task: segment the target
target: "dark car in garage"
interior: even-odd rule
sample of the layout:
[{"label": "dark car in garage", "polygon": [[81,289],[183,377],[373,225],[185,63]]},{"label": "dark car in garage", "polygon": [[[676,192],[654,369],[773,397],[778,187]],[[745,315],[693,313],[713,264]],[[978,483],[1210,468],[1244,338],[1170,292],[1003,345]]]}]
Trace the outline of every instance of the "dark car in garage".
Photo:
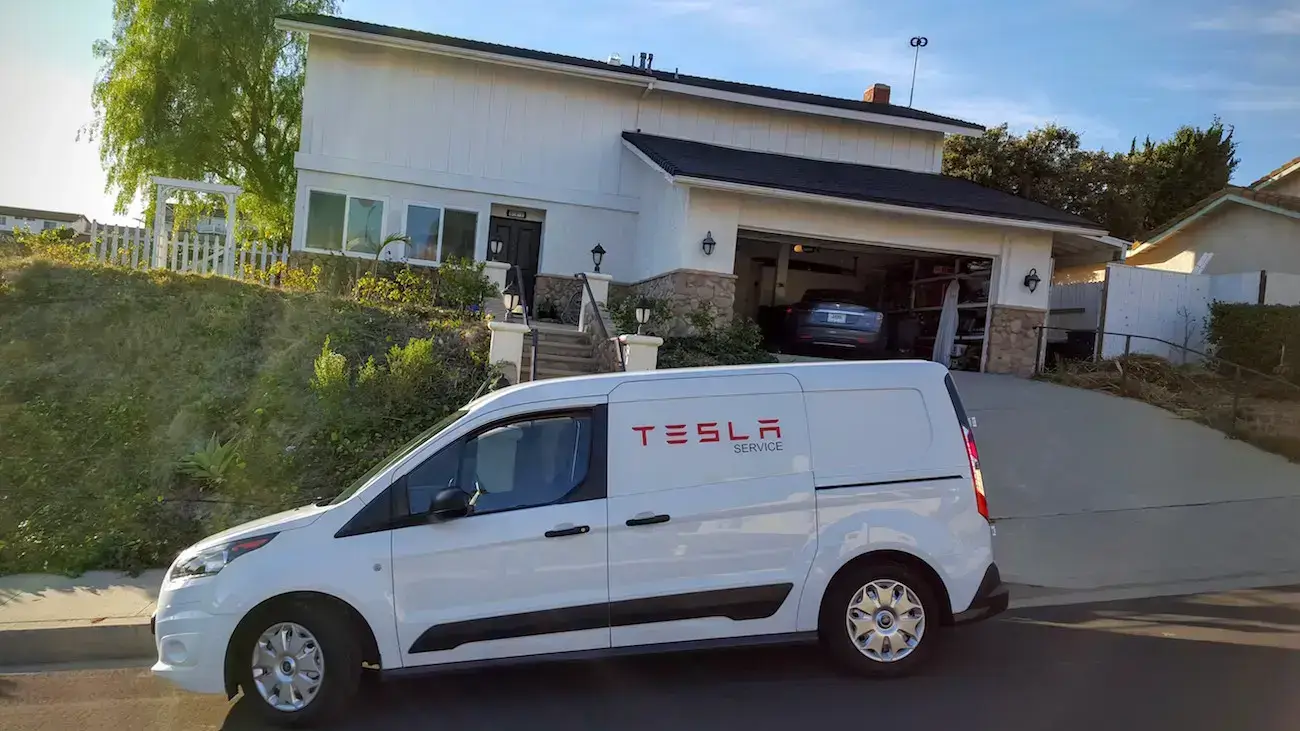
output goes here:
[{"label": "dark car in garage", "polygon": [[864,294],[850,290],[826,289],[809,289],[799,302],[786,308],[783,320],[779,345],[782,351],[789,353],[807,353],[820,352],[828,354],[840,353],[857,357],[877,357],[884,354],[886,343],[885,318],[883,313],[866,304]]}]

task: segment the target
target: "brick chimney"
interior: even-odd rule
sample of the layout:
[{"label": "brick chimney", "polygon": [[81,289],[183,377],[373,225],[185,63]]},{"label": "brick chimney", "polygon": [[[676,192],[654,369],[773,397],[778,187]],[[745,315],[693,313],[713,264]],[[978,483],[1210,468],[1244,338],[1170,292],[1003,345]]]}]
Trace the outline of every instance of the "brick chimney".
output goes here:
[{"label": "brick chimney", "polygon": [[872,103],[889,104],[890,98],[890,88],[887,84],[875,83],[863,93],[863,101]]}]

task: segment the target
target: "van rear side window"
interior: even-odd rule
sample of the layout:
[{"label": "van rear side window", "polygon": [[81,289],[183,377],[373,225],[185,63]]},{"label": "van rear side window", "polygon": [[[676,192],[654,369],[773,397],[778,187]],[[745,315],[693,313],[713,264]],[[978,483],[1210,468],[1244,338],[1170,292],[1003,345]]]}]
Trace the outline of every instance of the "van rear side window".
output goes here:
[{"label": "van rear side window", "polygon": [[870,479],[870,475],[884,475],[926,467],[933,447],[934,435],[925,400],[920,390],[905,388],[812,392],[805,394],[813,455],[813,468],[819,481],[846,478],[856,481]]}]

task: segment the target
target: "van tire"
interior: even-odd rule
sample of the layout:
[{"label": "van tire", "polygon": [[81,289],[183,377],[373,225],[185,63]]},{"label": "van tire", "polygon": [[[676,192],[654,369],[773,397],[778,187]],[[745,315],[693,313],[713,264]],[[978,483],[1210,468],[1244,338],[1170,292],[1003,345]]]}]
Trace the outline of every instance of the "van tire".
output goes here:
[{"label": "van tire", "polygon": [[[839,668],[851,674],[875,678],[888,678],[909,675],[924,665],[933,654],[941,627],[941,611],[936,592],[925,576],[910,567],[892,561],[882,560],[851,567],[834,578],[824,596],[819,616],[819,639],[826,652]],[[900,642],[904,647],[910,644],[907,628],[916,620],[915,611],[908,605],[918,605],[923,614],[918,629],[919,640],[904,656],[888,661],[873,658],[853,640],[849,618],[850,606],[856,599],[875,607],[871,591],[880,596],[889,616],[880,619],[890,626],[882,633],[892,655],[899,652]],[[865,637],[873,637],[879,628],[871,616],[858,611],[856,627],[870,626],[874,629]],[[891,606],[905,608],[902,624],[898,621],[899,615]],[[901,590],[886,599],[883,592],[896,587]],[[874,645],[876,654],[881,656],[880,645]],[[862,644],[870,647],[874,644],[865,639]],[[892,601],[895,596],[905,601]]]},{"label": "van tire", "polygon": [[[286,601],[274,603],[258,609],[243,621],[232,639],[232,661],[236,662],[237,678],[247,702],[253,705],[261,717],[279,726],[294,727],[310,727],[323,721],[335,719],[347,710],[357,693],[361,682],[363,650],[348,617],[336,608],[322,602],[304,601]],[[302,709],[294,711],[279,710],[263,697],[253,679],[252,657],[263,634],[276,626],[290,623],[305,630],[318,642],[323,664],[323,671],[318,689]]]}]

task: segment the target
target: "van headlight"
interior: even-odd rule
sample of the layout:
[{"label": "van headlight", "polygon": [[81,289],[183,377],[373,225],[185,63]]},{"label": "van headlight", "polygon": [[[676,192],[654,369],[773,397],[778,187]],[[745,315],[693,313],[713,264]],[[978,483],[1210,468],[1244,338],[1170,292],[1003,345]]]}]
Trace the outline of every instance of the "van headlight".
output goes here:
[{"label": "van headlight", "polygon": [[168,580],[215,575],[229,563],[240,556],[255,550],[269,543],[277,534],[273,533],[264,535],[236,540],[226,544],[209,547],[191,555],[182,554],[172,566],[167,576]]}]

